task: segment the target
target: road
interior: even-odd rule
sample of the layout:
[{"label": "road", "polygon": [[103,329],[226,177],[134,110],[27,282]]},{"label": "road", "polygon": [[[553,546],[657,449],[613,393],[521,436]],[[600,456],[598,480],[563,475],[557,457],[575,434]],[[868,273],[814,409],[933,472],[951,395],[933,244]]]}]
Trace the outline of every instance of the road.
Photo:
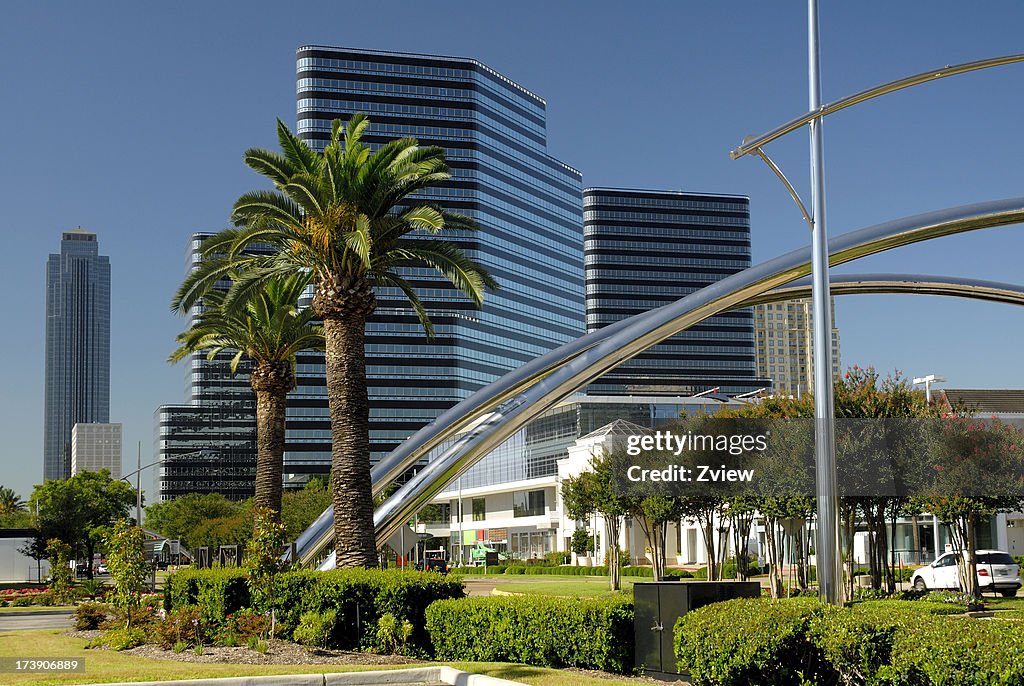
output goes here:
[{"label": "road", "polygon": [[72,610],[41,610],[39,611],[13,612],[0,613],[0,631],[9,631],[33,629],[46,629],[50,628],[63,629],[70,629],[72,625]]}]

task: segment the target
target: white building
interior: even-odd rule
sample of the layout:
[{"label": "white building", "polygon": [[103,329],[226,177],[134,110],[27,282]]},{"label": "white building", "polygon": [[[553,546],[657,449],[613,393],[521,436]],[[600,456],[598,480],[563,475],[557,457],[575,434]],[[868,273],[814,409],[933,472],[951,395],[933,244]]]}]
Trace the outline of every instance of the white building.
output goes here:
[{"label": "white building", "polygon": [[[774,392],[779,395],[799,397],[813,390],[812,327],[812,308],[810,299],[799,299],[753,306],[758,376],[772,379]],[[832,372],[833,378],[841,374],[839,329],[835,326],[835,305],[833,297],[831,302],[833,326],[832,331]]]},{"label": "white building", "polygon": [[98,471],[105,468],[109,470],[112,478],[119,479],[122,473],[122,423],[76,423],[72,429],[71,452],[71,474],[75,475],[85,471]]}]

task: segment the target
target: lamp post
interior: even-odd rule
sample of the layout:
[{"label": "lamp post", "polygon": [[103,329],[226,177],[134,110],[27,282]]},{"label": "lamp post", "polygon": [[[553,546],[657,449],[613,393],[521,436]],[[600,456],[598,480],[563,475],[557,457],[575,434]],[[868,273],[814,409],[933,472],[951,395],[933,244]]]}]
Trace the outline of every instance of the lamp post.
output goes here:
[{"label": "lamp post", "polygon": [[934,383],[946,382],[946,378],[932,374],[924,377],[913,377],[913,385],[924,385],[926,394],[926,402],[930,405],[932,401],[931,390],[931,385]]}]

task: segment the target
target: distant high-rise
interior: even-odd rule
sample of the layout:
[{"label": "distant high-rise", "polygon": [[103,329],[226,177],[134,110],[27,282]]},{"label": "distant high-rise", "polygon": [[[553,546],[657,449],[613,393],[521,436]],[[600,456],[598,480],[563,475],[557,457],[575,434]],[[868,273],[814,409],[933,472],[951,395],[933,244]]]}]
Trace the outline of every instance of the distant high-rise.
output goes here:
[{"label": "distant high-rise", "polygon": [[112,478],[119,479],[122,474],[122,425],[118,423],[107,424],[93,423],[75,423],[72,432],[71,459],[71,474],[75,475],[87,471],[99,471],[104,468],[109,471]]},{"label": "distant high-rise", "polygon": [[[775,393],[798,397],[813,391],[813,367],[812,308],[810,299],[799,299],[777,303],[761,304],[754,307],[757,348],[758,373],[772,379]],[[834,378],[841,373],[839,331],[835,324],[835,303],[833,298],[831,302],[833,326],[831,372]]]},{"label": "distant high-rise", "polygon": [[[587,329],[592,332],[622,319],[663,306],[751,266],[749,199],[744,196],[609,188],[587,188],[583,194]],[[713,316],[632,358],[595,381],[587,392],[599,395],[687,395],[718,388],[722,394],[731,395],[753,392],[770,384],[756,372],[752,313],[748,308]]]},{"label": "distant high-rise", "polygon": [[77,423],[107,423],[109,418],[110,316],[110,266],[108,257],[99,255],[97,235],[80,229],[63,232],[60,254],[50,254],[46,267],[45,380],[44,454],[43,479],[63,479],[70,477],[72,428]]},{"label": "distant high-rise", "polygon": [[[581,173],[548,155],[545,100],[474,59],[305,45],[297,51],[297,134],[315,149],[323,149],[334,119],[348,120],[356,112],[366,113],[372,122],[363,139],[373,147],[405,135],[444,149],[453,178],[416,196],[414,202],[429,202],[473,217],[483,230],[453,237],[454,242],[490,271],[502,287],[478,308],[431,269],[405,268],[402,274],[415,285],[434,323],[437,338],[429,342],[403,294],[394,288],[378,288],[378,308],[366,327],[366,354],[369,391],[371,458],[375,461],[453,404],[523,363],[584,333],[582,252]],[[289,396],[285,472],[298,475],[328,471],[330,463],[330,433],[322,354],[299,354],[297,390]]]}]

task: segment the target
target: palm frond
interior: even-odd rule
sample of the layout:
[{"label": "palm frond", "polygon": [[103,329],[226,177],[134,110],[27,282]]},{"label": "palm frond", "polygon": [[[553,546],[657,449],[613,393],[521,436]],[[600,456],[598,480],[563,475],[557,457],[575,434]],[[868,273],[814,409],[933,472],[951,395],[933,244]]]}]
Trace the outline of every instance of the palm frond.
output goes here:
[{"label": "palm frond", "polygon": [[239,197],[232,208],[231,219],[236,226],[249,227],[273,225],[280,226],[302,226],[304,215],[303,207],[282,192],[261,190],[246,193]]},{"label": "palm frond", "polygon": [[270,179],[278,187],[284,183],[296,170],[286,157],[278,153],[263,149],[253,148],[245,151],[243,158],[245,164],[258,173]]},{"label": "palm frond", "polygon": [[453,285],[464,293],[477,305],[482,305],[485,289],[497,290],[498,284],[485,269],[474,261],[457,246],[449,242],[435,239],[424,239],[409,242],[394,250],[395,256],[406,261],[425,264],[443,274]]},{"label": "palm frond", "polygon": [[295,171],[313,174],[317,172],[320,162],[320,156],[314,151],[302,140],[295,136],[284,122],[278,119],[277,124],[278,140],[286,159],[295,167]]},{"label": "palm frond", "polygon": [[393,273],[387,272],[374,274],[375,280],[378,285],[396,287],[402,291],[412,307],[425,331],[426,335],[428,339],[433,339],[435,333],[434,328],[427,311],[418,295],[412,285],[404,279]]}]

